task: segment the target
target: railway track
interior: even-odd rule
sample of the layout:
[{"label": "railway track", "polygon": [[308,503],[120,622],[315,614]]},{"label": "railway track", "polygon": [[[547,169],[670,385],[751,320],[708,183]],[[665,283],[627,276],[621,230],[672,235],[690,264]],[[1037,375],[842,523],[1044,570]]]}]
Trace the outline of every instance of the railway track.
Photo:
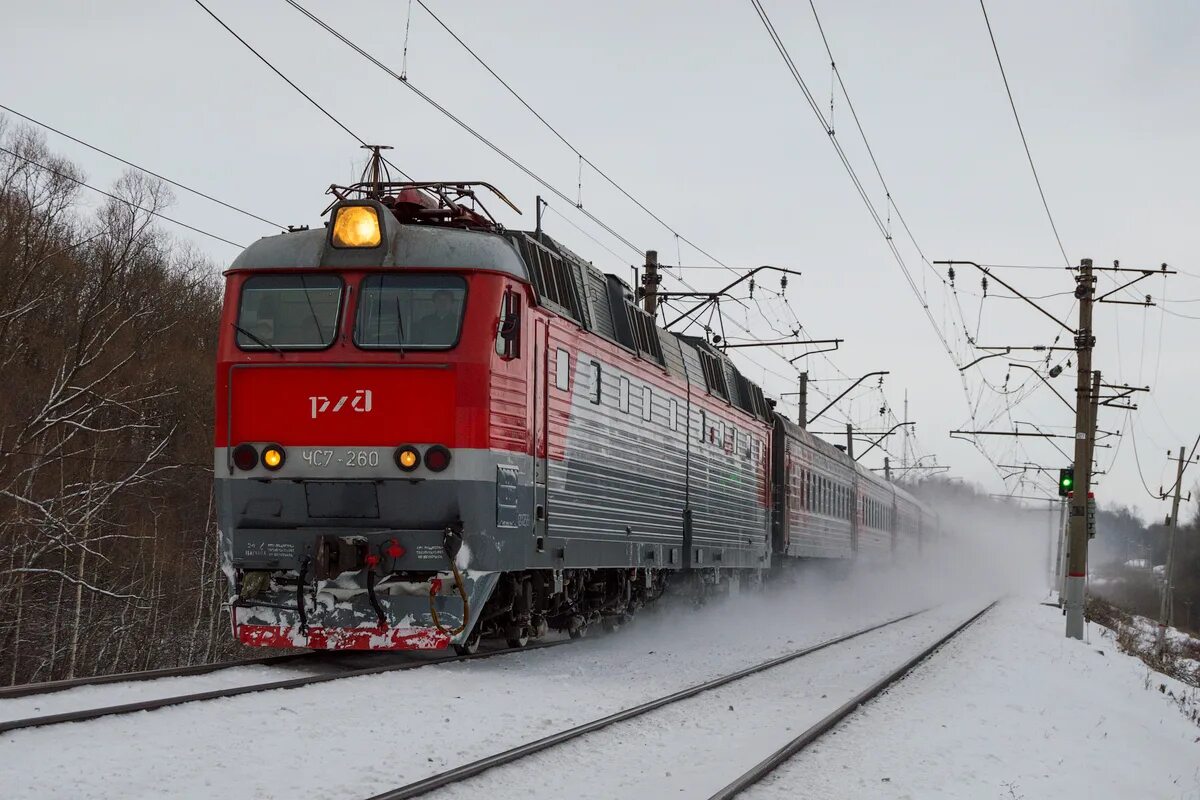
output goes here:
[{"label": "railway track", "polygon": [[899,623],[925,613],[927,609],[899,616],[754,665],[646,702],[486,757],[373,796],[368,800],[407,800],[467,780],[494,768],[511,764],[612,725],[633,719],[673,704],[794,661],[834,646]]},{"label": "railway track", "polygon": [[815,742],[868,702],[908,675],[917,665],[928,658],[982,616],[997,603],[992,602],[929,646],[871,685],[800,734],[710,797],[709,800],[730,800],[766,777],[793,757]]},{"label": "railway track", "polygon": [[[570,643],[571,639],[561,639],[528,645],[522,648],[505,648],[462,656],[457,655],[354,669],[349,669],[334,673],[318,674],[267,682],[202,691],[120,704],[4,721],[0,721],[0,734],[12,731],[73,722],[79,722],[215,699],[221,699],[268,691],[294,689],[349,678],[412,670],[427,666],[484,659],[507,654],[548,648]],[[297,660],[321,654],[294,654],[227,664],[222,667],[210,665],[214,669],[265,663],[278,664],[271,658]],[[168,677],[202,673],[177,671],[169,675],[162,674],[145,677],[149,673],[132,673],[136,681],[147,680],[153,677]],[[76,686],[115,682],[119,676],[102,676],[107,680],[71,682]],[[49,690],[54,692],[73,687],[63,686]],[[173,672],[165,670],[153,672]]]},{"label": "railway track", "polygon": [[44,695],[81,687],[121,683],[132,683],[166,678],[198,676],[233,668],[257,666],[273,666],[320,657],[322,653],[305,652],[199,665],[165,668],[143,671],[25,684],[0,688],[0,700],[37,695]]}]

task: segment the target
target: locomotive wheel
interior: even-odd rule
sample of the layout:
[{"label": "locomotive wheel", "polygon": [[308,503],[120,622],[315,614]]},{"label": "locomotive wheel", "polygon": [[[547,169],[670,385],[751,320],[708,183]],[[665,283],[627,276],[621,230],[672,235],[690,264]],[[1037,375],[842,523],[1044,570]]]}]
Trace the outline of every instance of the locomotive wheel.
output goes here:
[{"label": "locomotive wheel", "polygon": [[587,635],[588,624],[586,619],[580,615],[576,615],[568,621],[567,629],[571,639],[579,639]]},{"label": "locomotive wheel", "polygon": [[521,648],[526,647],[530,639],[528,627],[521,627],[515,628],[509,630],[506,640],[508,647],[513,648]]},{"label": "locomotive wheel", "polygon": [[478,651],[479,645],[482,638],[480,628],[477,626],[469,635],[465,641],[461,644],[457,643],[453,645],[454,649],[458,655],[462,656],[473,655]]},{"label": "locomotive wheel", "polygon": [[622,618],[619,616],[605,616],[602,620],[602,626],[604,631],[608,633],[613,633],[619,630],[622,624]]}]

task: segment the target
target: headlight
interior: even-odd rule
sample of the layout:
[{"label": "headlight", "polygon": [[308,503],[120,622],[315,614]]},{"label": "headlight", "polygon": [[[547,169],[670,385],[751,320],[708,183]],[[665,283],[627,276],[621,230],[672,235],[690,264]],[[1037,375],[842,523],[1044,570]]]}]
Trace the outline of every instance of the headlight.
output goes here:
[{"label": "headlight", "polygon": [[414,447],[410,445],[405,445],[400,447],[395,451],[394,458],[396,465],[403,471],[410,472],[414,470],[420,465],[421,457],[419,451]]},{"label": "headlight", "polygon": [[375,207],[363,205],[346,205],[335,209],[332,230],[332,243],[334,247],[349,248],[376,248],[381,242],[381,226],[378,212]]},{"label": "headlight", "polygon": [[264,449],[261,457],[263,465],[269,470],[274,471],[283,466],[286,458],[285,451],[277,445],[270,445]]}]

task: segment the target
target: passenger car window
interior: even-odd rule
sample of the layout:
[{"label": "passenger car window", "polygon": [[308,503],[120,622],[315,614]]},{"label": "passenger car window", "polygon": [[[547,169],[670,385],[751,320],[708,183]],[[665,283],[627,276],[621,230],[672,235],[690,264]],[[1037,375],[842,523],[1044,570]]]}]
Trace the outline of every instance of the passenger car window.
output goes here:
[{"label": "passenger car window", "polygon": [[602,369],[599,361],[591,360],[591,384],[589,388],[589,398],[593,404],[600,404],[602,395]]},{"label": "passenger car window", "polygon": [[354,342],[361,348],[382,349],[450,349],[458,343],[466,296],[466,281],[458,275],[412,274],[370,275],[362,280]]},{"label": "passenger car window", "polygon": [[628,378],[621,377],[619,383],[619,397],[618,399],[620,411],[628,413],[630,400],[630,384]]},{"label": "passenger car window", "polygon": [[642,409],[642,416],[644,420],[649,421],[652,419],[653,409],[653,393],[651,387],[643,386]]},{"label": "passenger car window", "polygon": [[336,276],[325,274],[290,274],[286,275],[257,275],[249,278],[243,283],[237,324],[237,345],[243,350],[282,349],[317,349],[331,346],[336,336],[342,293],[342,281]]}]

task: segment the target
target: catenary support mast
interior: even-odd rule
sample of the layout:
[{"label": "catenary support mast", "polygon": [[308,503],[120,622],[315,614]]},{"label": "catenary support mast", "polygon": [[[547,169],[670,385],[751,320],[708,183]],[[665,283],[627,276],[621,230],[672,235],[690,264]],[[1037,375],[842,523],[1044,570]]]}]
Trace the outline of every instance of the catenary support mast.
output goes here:
[{"label": "catenary support mast", "polygon": [[1082,259],[1077,277],[1076,297],[1079,302],[1079,325],[1075,337],[1077,361],[1076,416],[1074,459],[1074,489],[1070,502],[1068,560],[1065,586],[1066,634],[1068,638],[1082,639],[1084,630],[1084,597],[1086,578],[1088,537],[1087,532],[1088,497],[1091,483],[1091,441],[1094,436],[1094,428],[1091,413],[1092,353],[1095,340],[1092,334],[1092,317],[1094,297],[1094,278],[1091,259]]}]

